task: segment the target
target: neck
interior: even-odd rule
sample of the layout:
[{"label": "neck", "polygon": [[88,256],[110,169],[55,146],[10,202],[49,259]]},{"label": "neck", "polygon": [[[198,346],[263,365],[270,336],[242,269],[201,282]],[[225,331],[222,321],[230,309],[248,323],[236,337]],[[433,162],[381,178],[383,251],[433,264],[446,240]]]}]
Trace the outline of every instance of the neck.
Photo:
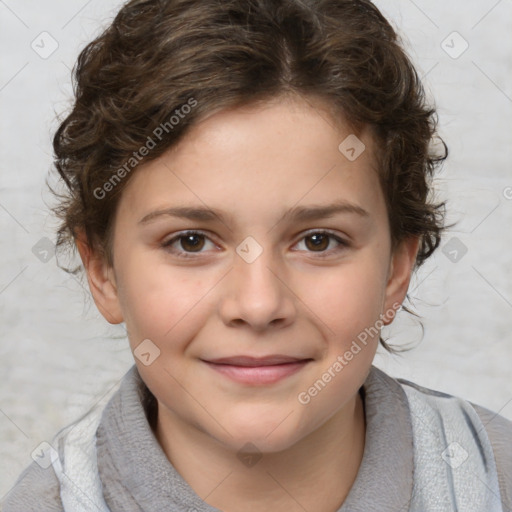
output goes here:
[{"label": "neck", "polygon": [[360,394],[356,394],[348,403],[320,427],[288,449],[273,453],[266,453],[254,464],[242,465],[234,453],[201,431],[192,428],[171,414],[165,414],[163,406],[159,405],[155,434],[166,455],[178,472],[199,496],[209,504],[225,512],[261,512],[271,510],[275,512],[313,510],[320,512],[336,512],[343,503],[357,475],[364,452],[366,426],[363,401]]}]

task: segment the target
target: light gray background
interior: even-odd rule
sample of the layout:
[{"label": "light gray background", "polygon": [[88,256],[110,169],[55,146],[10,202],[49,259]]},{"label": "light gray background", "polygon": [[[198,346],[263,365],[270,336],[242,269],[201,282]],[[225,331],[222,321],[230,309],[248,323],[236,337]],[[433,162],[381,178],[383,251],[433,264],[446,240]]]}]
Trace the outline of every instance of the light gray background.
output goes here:
[{"label": "light gray background", "polygon": [[[56,117],[69,107],[71,96],[70,71],[80,50],[113,16],[120,2],[112,0],[30,2],[26,0],[0,0],[0,29],[1,51],[0,84],[1,167],[0,176],[0,300],[1,344],[0,437],[1,443],[0,498],[8,491],[40,442],[50,441],[56,431],[90,408],[134,363],[122,326],[110,326],[100,315],[79,282],[56,267],[55,256],[43,263],[32,250],[45,236],[53,241],[55,224],[46,206],[51,199],[43,184],[52,162],[51,136],[58,125]],[[440,132],[452,152],[435,184],[440,195],[449,199],[450,220],[459,220],[457,227],[446,235],[442,247],[455,237],[468,249],[464,257],[450,245],[438,252],[416,277],[411,289],[426,331],[420,346],[400,357],[391,357],[379,349],[375,364],[394,376],[407,378],[420,384],[467,398],[512,419],[512,187],[512,37],[512,1],[380,0],[376,3],[403,35],[405,43],[440,111]],[[421,339],[419,324],[401,313],[390,331],[396,345]],[[39,36],[46,30],[60,45],[53,54],[44,59],[30,47],[45,38],[45,51],[51,48],[48,36]],[[470,45],[456,60],[442,48],[458,55],[464,42],[455,31]],[[461,258],[455,263],[448,256]]]}]

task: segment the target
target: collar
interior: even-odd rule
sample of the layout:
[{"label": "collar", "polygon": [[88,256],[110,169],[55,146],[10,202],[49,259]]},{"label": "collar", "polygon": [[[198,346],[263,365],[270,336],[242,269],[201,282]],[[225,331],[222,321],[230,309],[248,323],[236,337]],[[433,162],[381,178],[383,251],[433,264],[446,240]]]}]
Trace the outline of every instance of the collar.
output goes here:
[{"label": "collar", "polygon": [[[154,410],[155,399],[140,377],[136,365],[133,365],[123,378],[120,387],[105,408],[97,433],[97,449],[98,467],[105,500],[111,510],[140,510],[146,512],[159,512],[163,510],[193,510],[197,512],[220,512],[200,498],[170,463],[153,433],[151,423],[154,419]],[[366,434],[363,458],[355,481],[344,503],[338,512],[355,512],[373,510],[377,502],[381,512],[395,512],[402,509],[406,510],[412,494],[413,470],[413,455],[412,430],[406,396],[399,382],[372,365],[360,392],[365,406]]]}]

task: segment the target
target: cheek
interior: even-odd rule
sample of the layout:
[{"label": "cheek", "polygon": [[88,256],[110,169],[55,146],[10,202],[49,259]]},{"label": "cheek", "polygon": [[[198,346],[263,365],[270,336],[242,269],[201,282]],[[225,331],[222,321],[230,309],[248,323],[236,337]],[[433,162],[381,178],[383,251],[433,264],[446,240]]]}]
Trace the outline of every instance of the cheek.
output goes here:
[{"label": "cheek", "polygon": [[307,294],[303,293],[305,303],[322,322],[327,336],[332,340],[341,340],[345,343],[350,343],[351,337],[356,335],[367,327],[374,324],[381,314],[385,296],[386,276],[382,263],[376,262],[374,258],[361,253],[358,258],[354,258],[352,262],[344,264],[316,276],[309,284]]},{"label": "cheek", "polygon": [[[215,281],[214,276],[209,277],[205,274],[201,276],[191,270],[184,271],[164,264],[136,264],[135,258],[131,261],[127,261],[122,273],[122,285],[120,289],[120,300],[127,327],[131,337],[130,342],[135,345],[141,339],[149,338],[163,348],[167,339],[179,339],[183,337],[182,330],[200,324],[195,320],[204,308],[203,298],[206,290],[210,289]],[[177,331],[182,332],[182,336],[177,336]]]}]

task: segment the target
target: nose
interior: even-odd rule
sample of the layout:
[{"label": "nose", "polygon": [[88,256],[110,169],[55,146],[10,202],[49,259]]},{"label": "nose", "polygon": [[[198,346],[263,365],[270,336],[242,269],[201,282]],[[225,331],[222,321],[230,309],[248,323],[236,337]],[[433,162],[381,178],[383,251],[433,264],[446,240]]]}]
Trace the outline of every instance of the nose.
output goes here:
[{"label": "nose", "polygon": [[263,331],[270,328],[282,328],[292,323],[295,319],[296,309],[287,274],[283,266],[272,256],[271,251],[264,250],[253,262],[247,262],[236,253],[232,270],[228,274],[220,304],[220,314],[225,324],[231,327],[245,325],[249,326],[256,331]]}]

